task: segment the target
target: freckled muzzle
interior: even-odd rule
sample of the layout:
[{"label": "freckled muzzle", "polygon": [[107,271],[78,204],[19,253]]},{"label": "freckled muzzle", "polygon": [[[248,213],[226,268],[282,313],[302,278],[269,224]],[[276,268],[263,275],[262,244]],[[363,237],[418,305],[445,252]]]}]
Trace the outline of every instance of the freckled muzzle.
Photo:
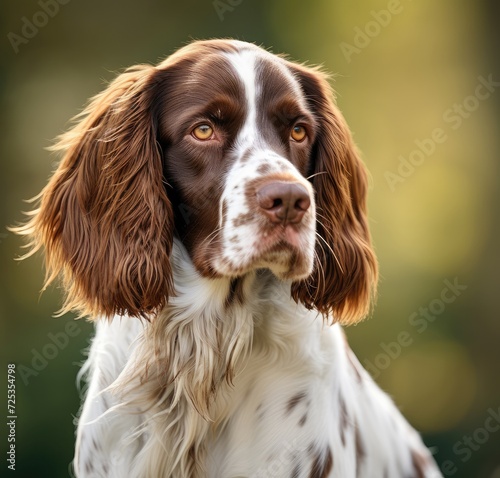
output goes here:
[{"label": "freckled muzzle", "polygon": [[[215,269],[223,275],[243,274],[248,271],[267,267],[279,278],[296,280],[307,277],[312,272],[314,254],[316,221],[313,189],[311,185],[289,161],[267,150],[266,154],[253,154],[243,163],[236,163],[227,178],[228,184],[224,198],[226,207],[221,231],[222,237],[221,258],[214,258]],[[243,187],[235,189],[236,185],[241,184],[241,177],[245,178]]]}]

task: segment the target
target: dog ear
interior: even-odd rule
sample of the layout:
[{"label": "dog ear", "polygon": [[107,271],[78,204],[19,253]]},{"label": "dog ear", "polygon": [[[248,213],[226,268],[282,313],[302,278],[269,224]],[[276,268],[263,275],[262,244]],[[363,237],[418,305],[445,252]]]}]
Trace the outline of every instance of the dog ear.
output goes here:
[{"label": "dog ear", "polygon": [[60,275],[67,297],[61,313],[77,309],[82,315],[111,317],[116,314],[147,318],[162,308],[172,293],[172,272],[169,258],[173,240],[173,212],[163,184],[162,156],[157,140],[156,92],[160,70],[148,65],[140,65],[131,68],[116,78],[105,91],[93,98],[86,109],[76,118],[79,122],[69,131],[61,136],[53,149],[64,152],[63,158],[48,184],[39,195],[39,208],[31,213],[32,217],[28,223],[15,229],[19,233],[31,237],[32,252],[44,247],[47,274],[46,285]]},{"label": "dog ear", "polygon": [[292,285],[292,296],[310,309],[314,308],[325,315],[332,315],[334,320],[346,324],[352,324],[366,316],[376,289],[378,270],[375,254],[372,248],[368,224],[366,203],[367,187],[367,173],[354,144],[348,126],[333,100],[333,94],[325,75],[316,69],[293,65],[291,69],[299,82],[310,107],[316,118],[320,129],[313,146],[311,180],[315,193],[317,213],[317,240],[314,269],[311,277]]}]

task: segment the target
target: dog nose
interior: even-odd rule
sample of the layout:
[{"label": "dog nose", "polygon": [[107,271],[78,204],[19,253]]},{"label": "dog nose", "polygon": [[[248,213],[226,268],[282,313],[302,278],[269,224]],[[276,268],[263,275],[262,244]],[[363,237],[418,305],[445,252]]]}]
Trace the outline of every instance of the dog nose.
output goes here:
[{"label": "dog nose", "polygon": [[310,206],[311,202],[308,192],[305,187],[297,183],[291,182],[272,182],[261,187],[257,192],[257,201],[261,211],[275,224],[295,224],[299,223]]}]

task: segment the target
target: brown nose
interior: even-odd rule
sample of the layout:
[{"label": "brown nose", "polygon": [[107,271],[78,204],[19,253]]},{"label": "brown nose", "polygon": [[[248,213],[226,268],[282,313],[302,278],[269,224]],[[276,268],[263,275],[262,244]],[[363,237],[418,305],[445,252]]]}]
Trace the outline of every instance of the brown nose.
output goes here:
[{"label": "brown nose", "polygon": [[297,183],[289,182],[272,182],[263,186],[258,190],[256,195],[258,204],[262,212],[275,224],[296,224],[300,222],[311,203],[309,195],[305,187]]}]

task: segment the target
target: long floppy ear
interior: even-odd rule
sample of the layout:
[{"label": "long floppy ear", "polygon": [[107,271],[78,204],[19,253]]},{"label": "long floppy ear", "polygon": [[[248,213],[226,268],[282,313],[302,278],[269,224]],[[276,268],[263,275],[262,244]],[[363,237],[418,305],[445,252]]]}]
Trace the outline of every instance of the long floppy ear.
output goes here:
[{"label": "long floppy ear", "polygon": [[93,98],[86,109],[76,119],[80,121],[75,127],[60,137],[53,149],[66,152],[57,170],[39,196],[39,208],[31,213],[33,217],[26,225],[15,228],[16,232],[31,237],[32,253],[41,248],[45,248],[46,286],[60,275],[66,293],[66,300],[61,313],[71,310],[81,311],[82,315],[111,317],[116,314],[147,318],[163,307],[172,291],[172,277],[169,256],[172,248],[173,213],[163,185],[162,156],[156,138],[157,120],[155,94],[157,87],[159,70],[149,65],[140,65],[129,69],[114,80],[105,91]]},{"label": "long floppy ear", "polygon": [[292,288],[292,296],[307,307],[316,309],[325,315],[333,316],[333,320],[346,324],[352,324],[366,316],[370,309],[371,301],[375,293],[378,273],[377,261],[371,245],[366,206],[367,184],[367,173],[354,144],[345,120],[333,101],[334,96],[325,75],[316,69],[293,64],[291,68],[300,84],[319,125],[319,133],[313,145],[311,179],[316,196],[317,218],[317,239],[315,263],[313,273],[308,279],[295,283]]}]

